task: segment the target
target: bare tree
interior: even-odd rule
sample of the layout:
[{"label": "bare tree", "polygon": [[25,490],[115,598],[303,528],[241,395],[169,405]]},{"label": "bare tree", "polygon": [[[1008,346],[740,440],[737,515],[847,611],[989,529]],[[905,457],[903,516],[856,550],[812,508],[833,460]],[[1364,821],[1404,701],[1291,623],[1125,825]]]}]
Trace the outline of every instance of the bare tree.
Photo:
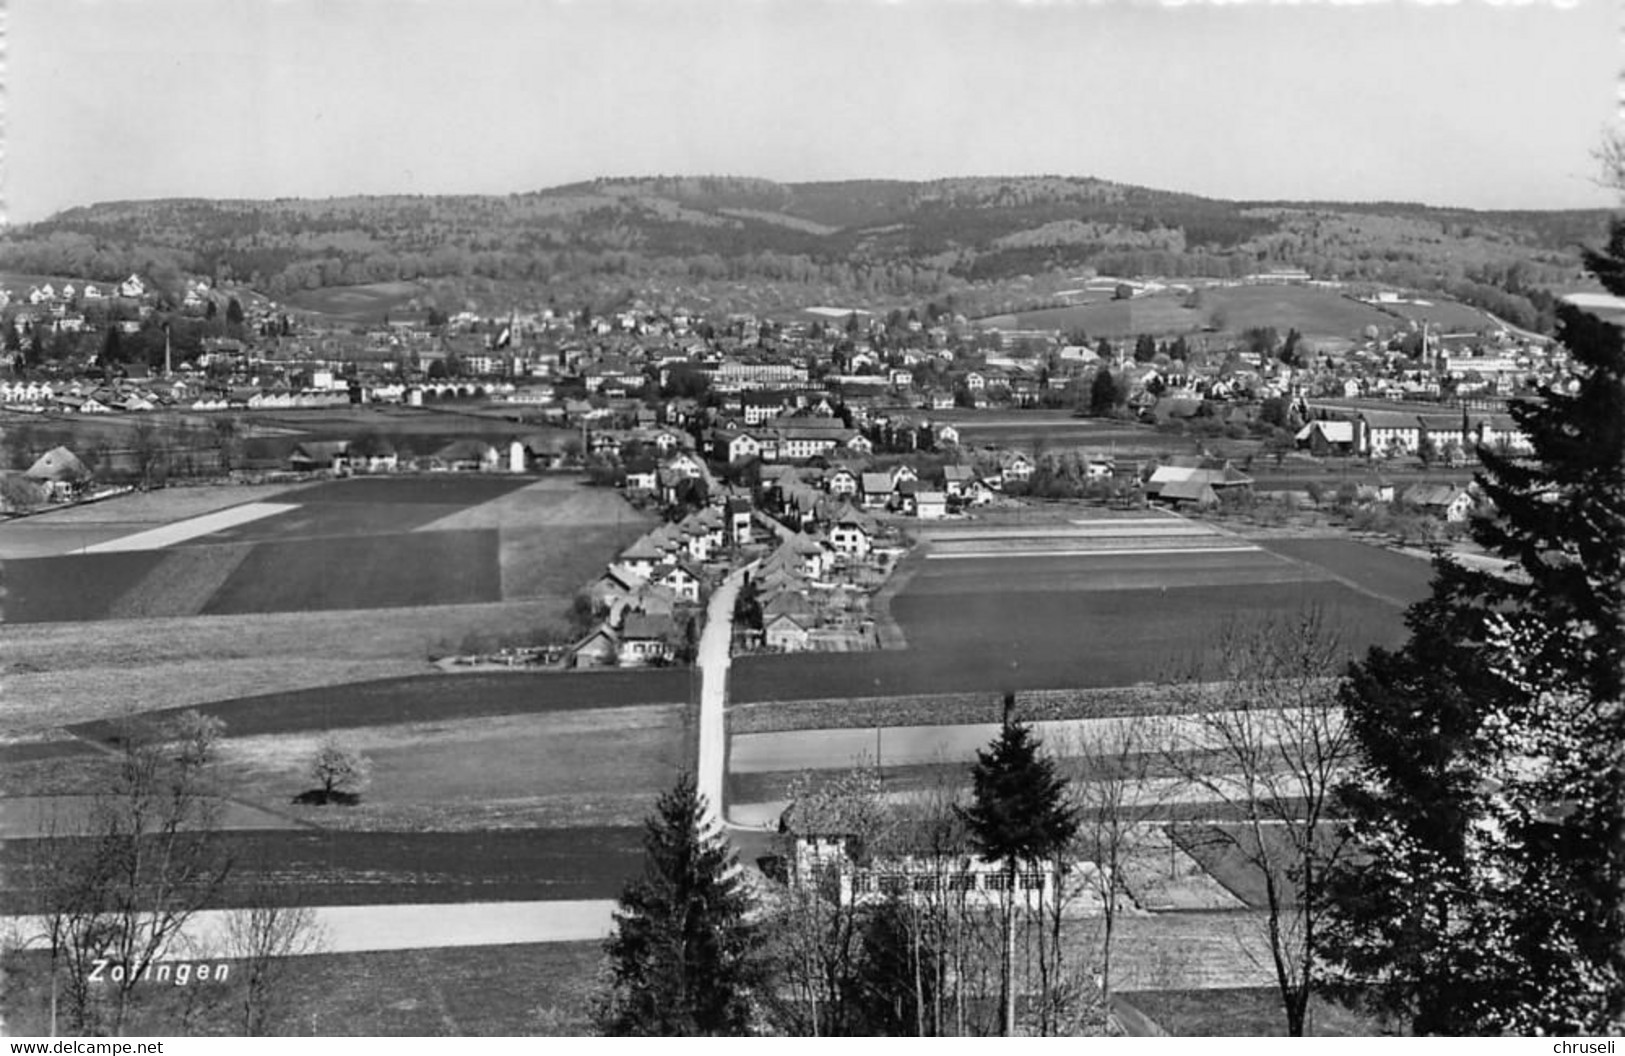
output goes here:
[{"label": "bare tree", "polygon": [[133,424],[130,435],[130,450],[142,488],[148,487],[156,480],[160,481],[166,476],[169,456],[169,445],[160,427],[149,418],[139,418]]},{"label": "bare tree", "polygon": [[323,952],[327,945],[326,936],[311,907],[300,905],[279,905],[272,901],[277,895],[267,883],[251,893],[256,905],[231,911],[225,920],[224,955],[238,961],[244,974],[240,992],[241,1031],[244,1036],[267,1036],[277,1032],[291,1001],[285,985],[295,969],[289,959]]},{"label": "bare tree", "polygon": [[[821,783],[812,771],[797,776],[786,789],[789,805],[782,820],[776,848],[786,869],[784,886],[778,893],[777,954],[793,998],[783,1012],[788,1030],[807,1037],[854,1032],[849,999],[853,998],[865,914],[853,891],[854,874],[886,840],[892,821],[881,797],[879,772],[861,760],[851,771]],[[820,853],[809,841],[828,841],[828,854]]]},{"label": "bare tree", "polygon": [[1127,868],[1142,849],[1150,827],[1162,809],[1163,797],[1157,724],[1153,717],[1135,715],[1103,719],[1087,731],[1076,734],[1060,750],[1080,824],[1077,853],[1085,862],[1083,885],[1101,904],[1099,984],[1103,1026],[1108,1027],[1111,1013],[1112,951],[1122,898],[1129,896],[1124,878]]},{"label": "bare tree", "polygon": [[1166,720],[1164,758],[1181,779],[1217,806],[1220,817],[1184,830],[1194,843],[1243,863],[1259,886],[1270,958],[1291,1036],[1303,1035],[1319,963],[1319,928],[1326,916],[1328,872],[1346,850],[1337,826],[1336,786],[1346,778],[1353,752],[1337,699],[1338,676],[1348,661],[1339,636],[1316,607],[1291,616],[1232,622],[1222,628],[1209,655],[1195,661],[1185,677],[1168,687],[1176,713]]},{"label": "bare tree", "polygon": [[[30,868],[51,954],[53,1021],[56,1017],[59,971],[63,973],[69,1022],[76,1033],[122,1032],[149,968],[174,949],[187,922],[214,896],[231,868],[218,840],[218,805],[209,773],[223,724],[190,711],[163,724],[131,718],[120,723],[113,772],[105,789],[96,796],[84,826],[64,827],[50,821],[42,830]],[[99,996],[111,989],[110,1002]]]}]

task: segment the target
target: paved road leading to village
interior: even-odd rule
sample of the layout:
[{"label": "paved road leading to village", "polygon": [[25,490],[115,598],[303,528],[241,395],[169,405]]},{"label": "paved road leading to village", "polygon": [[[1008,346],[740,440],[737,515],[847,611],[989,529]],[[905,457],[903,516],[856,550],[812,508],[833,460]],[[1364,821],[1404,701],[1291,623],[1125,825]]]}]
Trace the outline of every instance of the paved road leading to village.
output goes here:
[{"label": "paved road leading to village", "polygon": [[696,774],[697,788],[708,804],[714,818],[721,822],[725,817],[723,802],[727,760],[727,743],[725,715],[734,607],[742,582],[755,566],[755,562],[730,574],[712,595],[698,649],[696,661],[701,671],[698,760]]}]

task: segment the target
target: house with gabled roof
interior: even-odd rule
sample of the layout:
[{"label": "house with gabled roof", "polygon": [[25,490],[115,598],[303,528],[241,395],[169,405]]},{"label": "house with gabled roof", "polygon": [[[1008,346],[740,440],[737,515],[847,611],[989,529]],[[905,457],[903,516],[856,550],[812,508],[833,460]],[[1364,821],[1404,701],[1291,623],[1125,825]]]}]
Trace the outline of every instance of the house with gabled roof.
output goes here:
[{"label": "house with gabled roof", "polygon": [[943,469],[944,481],[943,492],[950,497],[959,498],[964,496],[967,486],[976,479],[976,472],[971,466],[955,465],[945,465]]},{"label": "house with gabled roof", "polygon": [[647,576],[638,572],[635,568],[622,564],[612,564],[586,587],[586,592],[596,601],[608,605],[613,605],[634,596],[647,582]]},{"label": "house with gabled roof", "polygon": [[684,561],[680,560],[674,563],[663,565],[655,569],[650,580],[651,584],[669,590],[680,599],[697,605],[700,601],[702,581],[698,570]]},{"label": "house with gabled roof", "polygon": [[1468,519],[1475,505],[1473,497],[1466,489],[1447,484],[1414,484],[1404,490],[1400,495],[1401,502],[1444,518],[1448,522],[1462,522]]},{"label": "house with gabled roof", "polygon": [[78,457],[65,446],[57,446],[46,452],[33,462],[23,477],[46,490],[49,500],[62,501],[69,498],[91,481],[93,475]]},{"label": "house with gabled roof", "polygon": [[860,484],[859,475],[843,465],[833,470],[824,479],[825,488],[831,496],[854,496],[858,494]]},{"label": "house with gabled roof", "polygon": [[619,631],[619,648],[616,661],[622,667],[655,665],[669,662],[673,657],[672,643],[678,634],[678,625],[672,616],[633,612],[627,614]]},{"label": "house with gabled roof", "polygon": [[819,542],[802,533],[792,533],[763,563],[763,570],[775,567],[784,567],[804,576],[815,579],[823,576],[828,567],[829,554]]},{"label": "house with gabled roof", "polygon": [[839,553],[852,557],[862,558],[868,555],[873,549],[878,527],[872,519],[854,510],[849,510],[837,518],[828,533],[830,545]]},{"label": "house with gabled roof", "polygon": [[811,622],[808,617],[782,612],[771,616],[764,615],[764,643],[768,649],[784,652],[807,651],[811,641]]},{"label": "house with gabled roof", "polygon": [[895,492],[895,485],[891,476],[885,473],[868,472],[861,474],[860,483],[861,504],[865,508],[882,508],[890,503]]},{"label": "house with gabled roof", "polygon": [[494,471],[500,463],[500,454],[494,446],[484,441],[468,439],[453,442],[442,447],[433,453],[430,458],[449,469],[457,471]]},{"label": "house with gabled roof", "polygon": [[606,623],[594,629],[571,649],[572,665],[578,667],[590,667],[613,666],[617,664],[620,648],[619,636],[613,628]]}]

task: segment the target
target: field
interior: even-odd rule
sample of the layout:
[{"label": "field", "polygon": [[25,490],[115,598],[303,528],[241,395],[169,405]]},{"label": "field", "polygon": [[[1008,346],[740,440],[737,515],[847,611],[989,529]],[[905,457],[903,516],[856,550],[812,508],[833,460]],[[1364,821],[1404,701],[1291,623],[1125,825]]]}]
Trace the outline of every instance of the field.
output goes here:
[{"label": "field", "polygon": [[[1172,1037],[1286,1036],[1286,1023],[1278,989],[1259,987],[1204,990],[1153,990],[1121,993],[1117,996]],[[1317,995],[1310,1000],[1308,1036],[1371,1037],[1383,1033],[1378,1022]]]},{"label": "field", "polygon": [[[10,560],[5,567],[5,623],[91,621],[136,616],[188,616],[401,608],[549,598],[562,604],[651,522],[612,493],[553,478],[445,474],[434,476],[347,479],[274,493],[282,511],[189,536],[186,516],[174,521],[175,546],[113,553],[75,553]],[[113,498],[65,520],[69,545],[114,546],[121,528],[152,530],[161,523],[150,495]],[[177,509],[193,517],[226,519],[234,509],[211,502],[205,489],[188,489]],[[22,552],[37,551],[58,513],[43,515],[14,546]],[[127,517],[118,507],[127,498],[133,501]]]},{"label": "field", "polygon": [[289,293],[284,302],[291,308],[355,322],[382,323],[386,314],[404,312],[410,302],[424,293],[424,288],[413,282],[386,282],[351,286],[334,286]]},{"label": "field", "polygon": [[1106,452],[1115,450],[1124,455],[1161,450],[1169,447],[1171,438],[1156,432],[1151,426],[1125,422],[1078,418],[1069,411],[1048,411],[1038,410],[1017,412],[957,409],[933,414],[932,418],[953,424],[960,433],[962,443],[969,445],[1011,447],[1030,449],[1042,444],[1058,447],[1080,447]]},{"label": "field", "polygon": [[617,707],[588,711],[565,710],[479,719],[396,724],[345,729],[343,742],[365,753],[372,765],[371,782],[359,807],[343,810],[287,805],[288,798],[310,786],[303,769],[324,735],[317,732],[230,738],[222,752],[222,762],[233,772],[232,794],[239,799],[278,805],[300,823],[357,830],[400,831],[577,827],[585,825],[636,826],[685,765],[684,707],[670,705]]},{"label": "field", "polygon": [[1113,338],[1134,336],[1144,333],[1155,335],[1187,333],[1200,329],[1207,321],[1206,310],[1183,307],[1184,295],[1153,295],[1125,300],[1112,300],[984,318],[975,321],[981,326],[1005,329],[1053,329],[1065,331],[1081,329],[1092,339],[1103,337]]},{"label": "field", "polygon": [[1436,333],[1439,328],[1446,332],[1475,332],[1497,325],[1483,312],[1466,304],[1445,300],[1431,300],[1426,304],[1413,303],[1381,304],[1381,309],[1403,319],[1429,323]]},{"label": "field", "polygon": [[[461,902],[613,899],[642,866],[642,826],[578,826],[563,828],[480,831],[366,832],[301,829],[234,831],[221,834],[226,849],[238,862],[264,864],[238,871],[213,905],[226,909],[266,895],[276,904],[375,905]],[[8,886],[0,894],[0,914],[30,912],[35,881],[31,873],[32,840],[8,840],[3,851]]]},{"label": "field", "polygon": [[[565,479],[449,474],[333,481],[279,492],[269,516],[234,520],[263,494],[180,492],[166,517],[162,492],[75,511],[77,528],[156,547],[7,561],[7,691],[0,704],[6,796],[77,794],[105,785],[111,758],[96,746],[116,736],[115,720],[127,714],[199,708],[227,723],[222,757],[232,776],[229,841],[245,856],[275,862],[286,898],[328,903],[611,898],[638,864],[642,817],[690,756],[689,671],[429,673],[428,655],[556,626],[575,592],[650,521],[610,490],[582,488]],[[333,729],[364,750],[373,766],[373,782],[356,808],[318,808],[292,802],[312,784],[303,771],[319,739]],[[26,859],[27,843],[8,842],[7,858]]]},{"label": "field", "polygon": [[[278,1033],[301,1036],[576,1036],[588,1033],[590,1000],[602,957],[600,942],[557,943],[316,955],[301,959],[287,977],[287,1018]],[[6,1004],[8,1026],[17,1034],[45,1036],[48,1029],[49,994],[42,988],[11,989]],[[162,1027],[182,1011],[174,1006],[205,992],[202,988],[158,990],[150,997],[153,1028],[138,1018],[131,1035],[171,1033]],[[224,1035],[237,1019],[231,1012],[197,1017],[201,1023],[220,1023]],[[211,999],[227,1002],[238,1000],[237,988],[229,984],[206,994]],[[18,977],[23,980],[42,979],[46,973],[31,966]]]},{"label": "field", "polygon": [[1289,329],[1295,328],[1307,337],[1355,338],[1370,324],[1386,332],[1395,328],[1395,319],[1376,308],[1327,289],[1293,286],[1257,285],[1206,288],[1202,294],[1210,312],[1221,311],[1224,321],[1221,329],[1234,333],[1257,327],[1274,327],[1283,338]]}]

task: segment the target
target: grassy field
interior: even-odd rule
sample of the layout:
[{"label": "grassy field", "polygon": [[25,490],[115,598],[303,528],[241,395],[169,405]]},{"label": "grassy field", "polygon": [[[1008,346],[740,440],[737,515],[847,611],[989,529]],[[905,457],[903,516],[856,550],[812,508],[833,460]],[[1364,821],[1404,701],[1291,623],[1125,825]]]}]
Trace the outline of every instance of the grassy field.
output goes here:
[{"label": "grassy field", "polygon": [[[1138,991],[1117,995],[1174,1037],[1237,1037],[1258,1036],[1277,1037],[1286,1036],[1286,1021],[1278,989],[1260,987],[1233,989]],[[1309,1035],[1314,1036],[1347,1037],[1373,1037],[1383,1032],[1378,1022],[1333,1002],[1316,997],[1311,998]]]},{"label": "grassy field", "polygon": [[309,541],[286,541],[257,544],[226,580],[202,610],[208,614],[228,614],[385,608],[492,602],[502,599],[497,533],[478,531],[407,533]]},{"label": "grassy field", "polygon": [[1200,329],[1207,321],[1207,311],[1183,307],[1184,295],[1168,294],[1082,304],[999,316],[977,320],[978,325],[1008,329],[1033,329],[1084,330],[1090,338],[1134,336],[1143,333],[1157,335],[1187,333]]},{"label": "grassy field", "polygon": [[[303,1036],[578,1036],[590,1031],[588,1014],[602,957],[601,944],[594,942],[558,943],[316,955],[299,959],[285,977],[286,1015],[277,1023],[276,1034]],[[192,1034],[231,1035],[241,985],[231,981],[221,986],[161,989],[143,993],[131,1034],[177,1035],[189,999],[195,1002]],[[4,988],[4,1018],[12,1034],[45,1036],[50,1019],[45,953],[30,953],[11,963]]]},{"label": "grassy field", "polygon": [[103,619],[118,599],[141,583],[162,562],[164,555],[159,550],[116,553],[79,554],[6,561],[0,575],[6,593],[0,603],[0,613],[7,624]]},{"label": "grassy field", "polygon": [[1319,569],[1360,590],[1400,605],[1410,605],[1429,595],[1432,574],[1430,566],[1414,557],[1345,538],[1293,538],[1259,540],[1259,544],[1271,552]]},{"label": "grassy field", "polygon": [[296,310],[320,314],[351,322],[382,323],[387,314],[404,312],[409,303],[426,291],[418,283],[398,281],[349,286],[332,286],[290,293],[284,300],[287,305]]},{"label": "grassy field", "polygon": [[[1259,909],[1267,908],[1265,873],[1257,864],[1259,841],[1246,826],[1189,825],[1173,827],[1171,836],[1185,852],[1198,862],[1207,873],[1248,906]],[[1284,864],[1293,858],[1287,831],[1273,826],[1263,830],[1264,841],[1270,845],[1272,859]],[[1296,902],[1291,882],[1284,878],[1278,878],[1279,889],[1285,892],[1283,904],[1292,905]],[[1328,826],[1317,831],[1316,836],[1331,842],[1334,837],[1332,828]]]},{"label": "grassy field", "polygon": [[[230,908],[267,896],[277,904],[340,905],[426,904],[483,901],[536,901],[616,898],[626,880],[640,872],[643,854],[642,826],[580,826],[567,828],[445,832],[357,832],[332,829],[232,831],[220,836],[224,851],[239,861],[269,863],[269,875],[243,872],[240,884],[230,878],[213,907]],[[0,913],[30,913],[36,882],[30,871],[34,840],[8,840],[0,849],[0,863],[6,870],[7,886],[0,890]]]},{"label": "grassy field", "polygon": [[[1023,576],[1015,559],[998,562],[1008,569],[996,588],[960,592],[922,572],[890,604],[910,646],[905,650],[843,655],[838,665],[817,654],[742,657],[733,666],[733,696],[743,702],[821,697],[859,697],[973,690],[993,693],[1016,690],[1127,686],[1156,680],[1202,656],[1215,630],[1229,620],[1255,618],[1319,605],[1350,647],[1397,644],[1404,632],[1395,607],[1336,582],[1311,579],[1295,582],[1101,591],[1040,589],[1060,578],[1042,562]],[[978,562],[956,561],[932,564],[967,566]]]},{"label": "grassy field", "polygon": [[402,831],[638,825],[688,761],[684,706],[653,705],[350,728],[344,731],[342,742],[364,753],[372,764],[371,781],[359,806],[343,810],[289,805],[288,799],[310,786],[305,770],[323,736],[319,731],[229,738],[221,748],[221,762],[232,775],[231,793],[239,799],[271,805],[308,824],[357,830]]},{"label": "grassy field", "polygon": [[1404,319],[1428,322],[1435,333],[1440,329],[1449,332],[1475,332],[1495,325],[1485,313],[1468,305],[1453,301],[1430,299],[1427,305],[1411,303],[1381,305],[1381,309]]},{"label": "grassy field", "polygon": [[[228,737],[320,731],[507,715],[519,715],[649,704],[679,704],[689,700],[693,690],[693,673],[686,669],[669,669],[566,672],[489,672],[424,675],[306,689],[195,705],[197,710],[225,721]],[[106,720],[74,725],[74,733],[94,740],[111,738],[116,731]],[[184,708],[171,708],[153,714],[171,714]]]},{"label": "grassy field", "polygon": [[324,687],[332,694],[347,694],[337,684],[433,672],[427,654],[453,652],[464,639],[486,640],[560,622],[568,605],[561,598],[517,602],[375,610],[116,620],[93,623],[16,624],[6,626],[5,693],[0,695],[0,731],[15,734],[128,713]]},{"label": "grassy field", "polygon": [[1386,332],[1395,328],[1396,319],[1375,308],[1331,290],[1310,287],[1268,285],[1213,287],[1202,291],[1209,312],[1222,311],[1225,331],[1235,333],[1257,327],[1274,327],[1283,338],[1290,328],[1295,328],[1308,337],[1354,338],[1367,326],[1375,325]]}]

